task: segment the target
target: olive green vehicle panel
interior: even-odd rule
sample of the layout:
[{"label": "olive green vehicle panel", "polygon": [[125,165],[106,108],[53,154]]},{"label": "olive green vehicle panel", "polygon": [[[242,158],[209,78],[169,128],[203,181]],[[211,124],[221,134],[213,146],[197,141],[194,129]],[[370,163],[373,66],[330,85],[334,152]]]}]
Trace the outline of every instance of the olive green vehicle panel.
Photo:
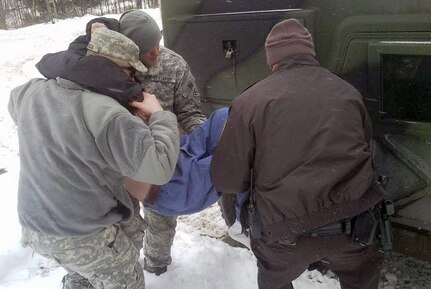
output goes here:
[{"label": "olive green vehicle panel", "polygon": [[[295,18],[301,21],[312,33],[316,48],[317,57],[322,65],[354,85],[362,94],[373,121],[374,131],[375,163],[378,173],[389,177],[387,189],[390,198],[396,201],[397,211],[394,221],[396,228],[396,249],[431,261],[431,0],[331,0],[291,1],[269,0],[192,0],[162,0],[162,15],[165,45],[182,55],[190,65],[202,96],[204,113],[208,113],[221,106],[226,106],[243,90],[270,73],[265,60],[264,43],[266,36],[274,24],[284,19]],[[232,57],[226,58],[233,50]]]}]

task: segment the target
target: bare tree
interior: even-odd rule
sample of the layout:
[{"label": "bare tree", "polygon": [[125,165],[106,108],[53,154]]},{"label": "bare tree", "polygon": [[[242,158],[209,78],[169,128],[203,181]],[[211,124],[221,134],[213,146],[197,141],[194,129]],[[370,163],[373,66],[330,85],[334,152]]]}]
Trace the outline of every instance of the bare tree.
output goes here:
[{"label": "bare tree", "polygon": [[48,13],[49,17],[49,20],[52,21],[53,21],[53,13],[51,7],[50,2],[49,0],[45,0]]},{"label": "bare tree", "polygon": [[119,13],[120,9],[119,5],[116,0],[115,2],[114,0],[113,6],[115,10],[113,12],[117,14]]},{"label": "bare tree", "polygon": [[137,10],[138,9],[142,9],[143,8],[142,1],[143,0],[136,0],[135,2]]},{"label": "bare tree", "polygon": [[0,29],[4,30],[8,28],[7,26],[6,19],[6,4],[4,0],[0,0]]},{"label": "bare tree", "polygon": [[46,5],[49,17],[49,20],[53,22],[54,20],[54,18],[58,18],[58,15],[55,1],[53,0],[45,0]]},{"label": "bare tree", "polygon": [[159,6],[159,0],[0,0],[0,29],[6,29],[12,27],[19,27],[45,21],[52,21],[60,16],[65,18],[75,16],[82,16],[89,12],[97,11],[102,14],[109,13],[121,13],[129,9],[155,8]]},{"label": "bare tree", "polygon": [[[100,10],[102,15],[104,14],[103,9],[103,2],[101,1],[99,5],[100,6]],[[105,2],[106,4],[106,1]]]},{"label": "bare tree", "polygon": [[36,16],[36,1],[34,0],[32,0],[31,11],[31,15],[33,19],[33,21],[35,20]]},{"label": "bare tree", "polygon": [[144,0],[144,8],[158,8],[159,6],[159,0]]},{"label": "bare tree", "polygon": [[23,3],[19,0],[17,0],[15,3],[15,9],[18,21],[18,26],[25,26],[26,24],[25,13],[24,15],[23,8],[25,7],[25,3]]},{"label": "bare tree", "polygon": [[50,0],[49,3],[50,1],[50,5],[52,5],[52,9],[54,17],[54,18],[58,18],[58,14],[55,0]]}]

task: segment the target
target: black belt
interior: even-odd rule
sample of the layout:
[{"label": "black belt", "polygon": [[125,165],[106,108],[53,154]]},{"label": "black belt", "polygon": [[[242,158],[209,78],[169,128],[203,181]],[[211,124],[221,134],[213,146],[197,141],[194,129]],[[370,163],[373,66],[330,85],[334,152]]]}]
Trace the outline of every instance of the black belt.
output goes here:
[{"label": "black belt", "polygon": [[314,229],[308,230],[301,234],[293,237],[277,241],[278,244],[289,245],[295,245],[300,237],[317,237],[322,236],[339,235],[343,234],[350,235],[352,230],[352,226],[351,222],[355,217],[351,219],[347,219],[324,226]]},{"label": "black belt", "polygon": [[309,236],[314,237],[323,236],[336,235],[343,234],[350,235],[352,226],[351,225],[351,219],[347,219],[338,222],[332,223],[328,225],[307,231],[300,235],[301,236]]}]

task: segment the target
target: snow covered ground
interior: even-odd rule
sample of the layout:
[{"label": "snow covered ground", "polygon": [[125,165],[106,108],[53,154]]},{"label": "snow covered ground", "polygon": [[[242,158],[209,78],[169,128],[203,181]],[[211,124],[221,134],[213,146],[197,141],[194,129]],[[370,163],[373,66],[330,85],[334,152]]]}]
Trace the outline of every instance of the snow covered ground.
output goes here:
[{"label": "snow covered ground", "polygon": [[[89,15],[85,17],[63,20],[55,24],[42,24],[11,31],[0,31],[0,168],[6,168],[7,172],[0,175],[1,198],[0,207],[0,227],[2,231],[0,241],[0,289],[61,289],[61,280],[65,271],[54,263],[36,254],[30,249],[25,249],[20,246],[20,227],[16,212],[17,186],[19,169],[18,144],[15,127],[7,111],[7,105],[10,89],[32,78],[41,76],[33,65],[46,53],[64,50],[72,40],[83,33],[86,23],[94,17]],[[250,289],[257,288],[255,259],[252,253],[246,249],[231,247],[217,239],[227,233],[218,209],[214,206],[201,213],[180,218],[172,253],[173,261],[167,272],[159,277],[145,272],[146,288],[153,289],[163,288],[190,289]],[[305,272],[295,283],[295,289],[333,289],[340,288],[338,281],[330,274],[324,277],[317,271]],[[414,288],[414,277],[410,277],[407,287],[396,287],[398,267],[387,269],[386,274],[393,282],[382,284],[382,288]],[[159,10],[145,10],[152,15],[161,27],[161,22]],[[422,274],[430,277],[429,268]],[[430,284],[428,278],[421,284]],[[428,285],[423,285],[415,288],[424,288]],[[118,18],[119,14],[109,16]],[[418,264],[414,259],[413,264]]]}]

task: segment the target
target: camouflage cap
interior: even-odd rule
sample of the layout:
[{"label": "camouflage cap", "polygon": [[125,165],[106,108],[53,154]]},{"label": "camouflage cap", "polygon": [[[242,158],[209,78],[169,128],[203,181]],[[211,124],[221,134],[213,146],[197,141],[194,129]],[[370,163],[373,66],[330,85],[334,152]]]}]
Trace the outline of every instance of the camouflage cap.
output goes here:
[{"label": "camouflage cap", "polygon": [[125,36],[115,31],[104,28],[99,28],[93,32],[91,36],[91,40],[87,47],[87,49],[96,53],[115,59],[124,61],[130,64],[134,68],[141,73],[145,73],[149,70],[139,61],[139,49],[137,45],[131,40]]}]

